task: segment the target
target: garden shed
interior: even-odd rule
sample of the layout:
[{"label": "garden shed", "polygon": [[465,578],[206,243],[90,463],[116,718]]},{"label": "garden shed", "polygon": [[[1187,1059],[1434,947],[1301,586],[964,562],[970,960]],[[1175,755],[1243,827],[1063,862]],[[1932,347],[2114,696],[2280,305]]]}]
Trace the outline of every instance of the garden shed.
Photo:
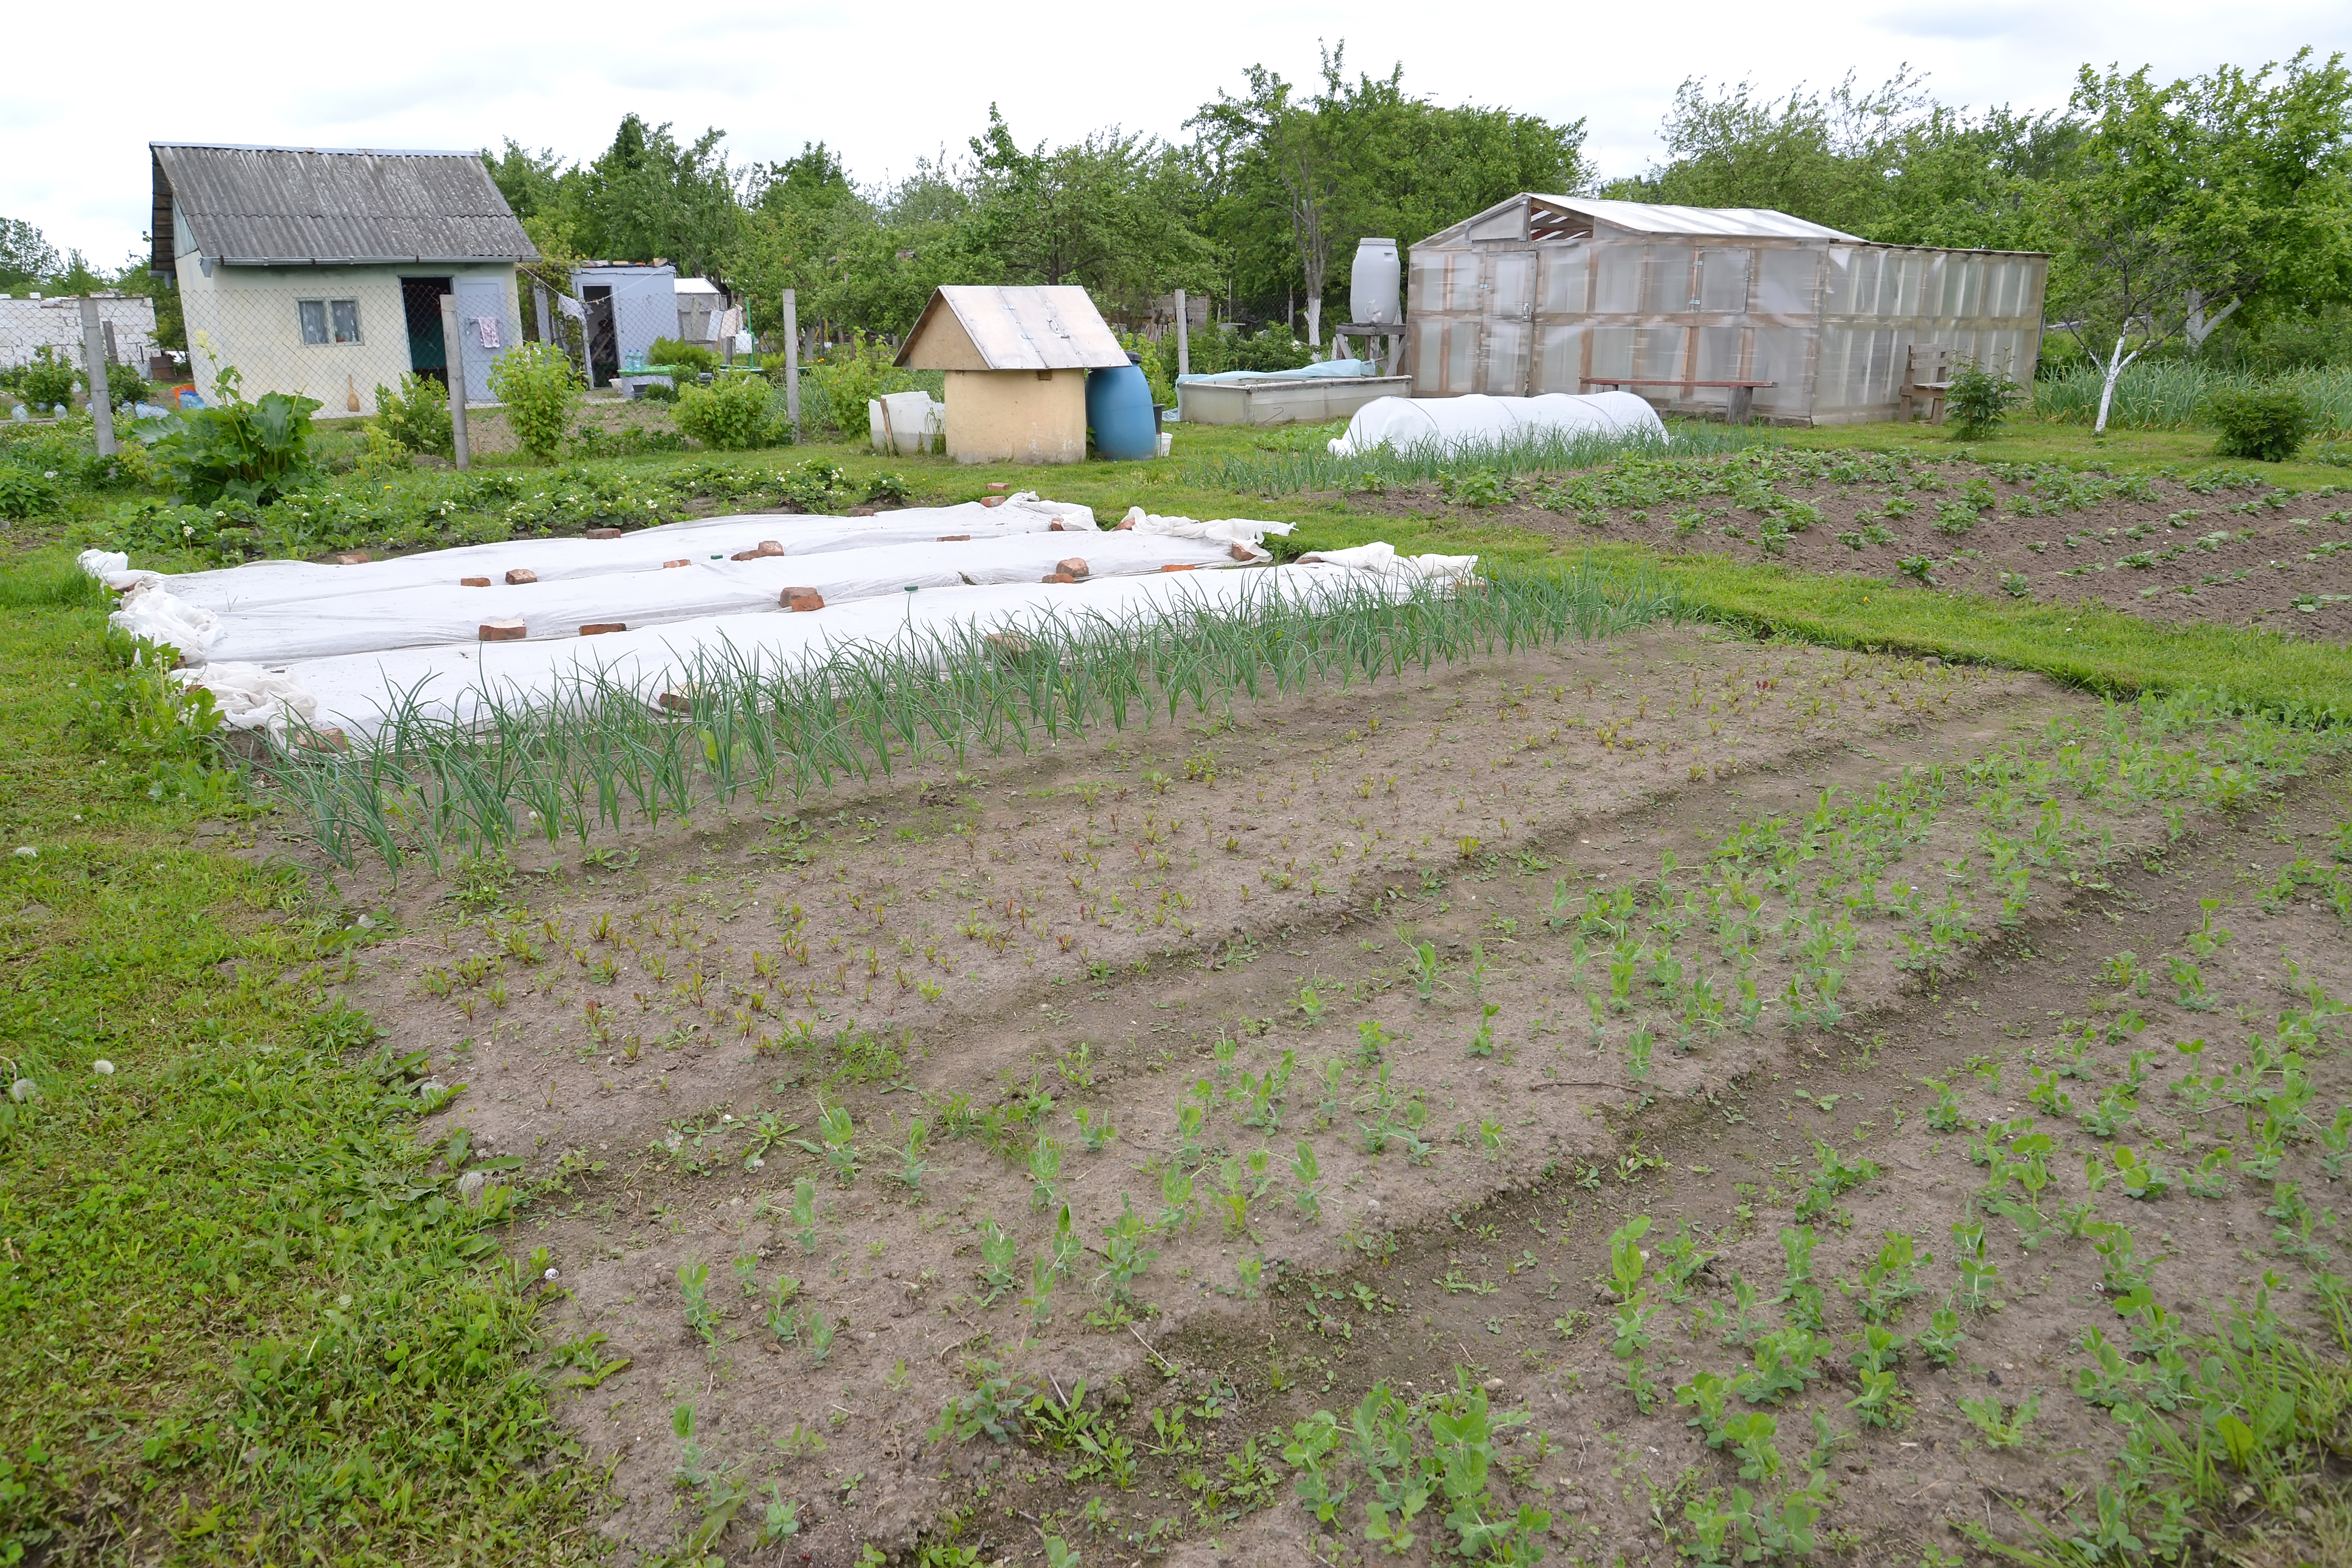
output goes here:
[{"label": "garden shed", "polygon": [[898,366],[945,372],[945,449],[959,461],[1078,462],[1087,457],[1086,383],[1088,370],[1127,365],[1129,359],[1084,289],[1073,286],[949,286],[938,288],[896,356]]},{"label": "garden shed", "polygon": [[2026,381],[2038,357],[2048,258],[2042,254],[1884,246],[1769,209],[1706,209],[1523,193],[1412,246],[1408,290],[1408,355],[1415,395],[1580,394],[1622,385],[1678,413],[1756,413],[1781,425],[1832,425],[1898,418],[1913,346],[1936,346]]},{"label": "garden shed", "polygon": [[682,314],[676,268],[667,261],[646,264],[591,261],[575,266],[571,272],[573,303],[563,308],[583,317],[591,386],[604,386],[619,376],[643,371],[655,341],[680,336]]},{"label": "garden shed", "polygon": [[520,338],[516,265],[538,254],[475,152],[393,152],[151,142],[152,270],[182,293],[194,379],[207,388],[219,367],[235,365],[247,397],[274,390],[316,397],[330,416],[373,412],[373,389],[412,371],[446,379],[448,363],[439,299],[454,293],[467,347],[467,395],[489,402],[487,376],[497,357]]}]

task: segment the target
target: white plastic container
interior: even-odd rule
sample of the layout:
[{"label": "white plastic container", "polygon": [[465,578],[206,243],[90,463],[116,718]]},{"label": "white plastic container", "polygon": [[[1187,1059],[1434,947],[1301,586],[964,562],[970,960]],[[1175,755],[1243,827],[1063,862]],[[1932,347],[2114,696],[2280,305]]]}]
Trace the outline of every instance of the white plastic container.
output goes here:
[{"label": "white plastic container", "polygon": [[944,431],[944,405],[932,400],[926,392],[919,390],[888,395],[869,401],[869,434],[874,452],[909,456],[932,451]]},{"label": "white plastic container", "polygon": [[1350,308],[1354,324],[1395,324],[1402,321],[1400,306],[1401,271],[1397,242],[1392,238],[1360,238],[1350,275]]}]

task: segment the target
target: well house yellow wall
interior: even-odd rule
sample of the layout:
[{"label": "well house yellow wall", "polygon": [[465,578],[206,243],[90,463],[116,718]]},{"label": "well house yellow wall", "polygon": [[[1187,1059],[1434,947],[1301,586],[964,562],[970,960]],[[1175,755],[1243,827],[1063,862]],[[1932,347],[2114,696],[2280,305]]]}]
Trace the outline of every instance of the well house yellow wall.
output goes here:
[{"label": "well house yellow wall", "polygon": [[919,366],[945,371],[945,441],[947,453],[961,463],[1013,461],[1031,463],[1082,462],[1086,457],[1085,369],[992,371],[951,310],[935,310],[923,334]]},{"label": "well house yellow wall", "polygon": [[1086,459],[1086,371],[1074,369],[1045,372],[1021,371],[948,370],[945,374],[945,440],[948,453],[961,462],[1072,463]]}]

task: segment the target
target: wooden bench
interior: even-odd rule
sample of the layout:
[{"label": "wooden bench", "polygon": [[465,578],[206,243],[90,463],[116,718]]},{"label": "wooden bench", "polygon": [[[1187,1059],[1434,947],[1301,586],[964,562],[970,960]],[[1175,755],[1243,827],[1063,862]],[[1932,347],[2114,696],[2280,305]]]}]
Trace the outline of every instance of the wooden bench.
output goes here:
[{"label": "wooden bench", "polygon": [[1899,392],[1902,421],[1910,422],[1915,416],[1915,405],[1925,404],[1930,425],[1942,425],[1946,416],[1945,400],[1951,384],[1951,351],[1950,345],[1915,343],[1909,347],[1905,381]]},{"label": "wooden bench", "polygon": [[1679,387],[1686,394],[1694,387],[1727,388],[1732,391],[1727,416],[1729,423],[1747,424],[1752,416],[1752,394],[1754,389],[1777,385],[1773,381],[1691,380],[1673,378],[1583,377],[1580,384],[1588,389],[1599,386],[1616,388],[1643,385],[1667,385]]}]

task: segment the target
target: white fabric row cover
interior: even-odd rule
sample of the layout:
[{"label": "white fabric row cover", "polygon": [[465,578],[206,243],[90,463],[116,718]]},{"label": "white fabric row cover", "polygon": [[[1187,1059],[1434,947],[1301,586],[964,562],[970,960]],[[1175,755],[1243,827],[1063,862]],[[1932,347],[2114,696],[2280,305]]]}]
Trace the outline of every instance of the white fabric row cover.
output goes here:
[{"label": "white fabric row cover", "polygon": [[1114,530],[1258,548],[1268,534],[1286,535],[1294,531],[1292,524],[1241,519],[1224,519],[1203,521],[1188,518],[1147,514],[1141,506],[1132,506]]},{"label": "white fabric row cover", "polygon": [[1331,454],[1343,457],[1360,455],[1384,446],[1398,453],[1432,450],[1449,452],[1550,436],[1647,438],[1664,444],[1670,437],[1650,404],[1632,393],[1615,391],[1582,395],[1549,394],[1529,398],[1475,395],[1440,398],[1381,397],[1370,402],[1356,413],[1343,435],[1328,443]]},{"label": "white fabric row cover", "polygon": [[1331,551],[1307,553],[1299,557],[1300,563],[1329,563],[1408,582],[1440,584],[1467,580],[1474,574],[1478,556],[1428,553],[1411,557],[1400,555],[1387,542],[1374,542],[1363,545]]},{"label": "white fabric row cover", "polygon": [[787,555],[932,541],[948,534],[983,538],[1050,531],[1096,532],[1097,525],[1090,508],[1022,492],[993,506],[976,501],[948,507],[905,509],[865,518],[754,513],[679,522],[622,533],[618,538],[522,540],[452,549],[347,565],[281,560],[171,576],[130,569],[126,556],[93,551],[81,555],[82,567],[120,591],[141,584],[160,584],[187,605],[216,612],[405,587],[457,586],[467,575],[501,580],[509,569],[531,570],[541,583],[607,573],[652,571],[677,558],[720,559],[772,540]]},{"label": "white fabric row cover", "polygon": [[[825,605],[969,584],[1037,584],[1070,561],[1092,577],[1235,566],[1235,545],[1129,531],[1096,534],[1083,540],[1050,533],[835,551],[814,555],[689,561],[682,567],[511,585],[457,587],[446,583],[314,603],[288,603],[220,613],[209,628],[191,627],[163,588],[135,588],[117,615],[127,622],[160,626],[167,614],[185,666],[231,660],[277,665],[299,659],[478,640],[497,624],[509,640],[541,640],[604,635],[712,616],[787,613],[789,591],[809,589]],[[1264,551],[1242,545],[1249,564],[1269,559]]]},{"label": "white fabric row cover", "polygon": [[598,681],[621,685],[648,703],[690,681],[698,669],[720,662],[779,670],[822,660],[840,650],[935,635],[959,627],[1013,632],[1089,621],[1117,623],[1145,616],[1229,611],[1255,594],[1332,602],[1360,595],[1368,584],[1383,595],[1414,592],[1410,574],[1373,574],[1328,563],[1223,574],[1185,573],[1090,580],[1082,584],[977,586],[852,601],[812,613],[704,617],[655,628],[567,641],[454,645],[306,660],[278,672],[247,662],[222,662],[176,677],[210,691],[232,726],[284,731],[289,712],[318,728],[339,728],[354,740],[373,736],[403,707],[428,720],[469,721],[545,705],[566,689]]}]

